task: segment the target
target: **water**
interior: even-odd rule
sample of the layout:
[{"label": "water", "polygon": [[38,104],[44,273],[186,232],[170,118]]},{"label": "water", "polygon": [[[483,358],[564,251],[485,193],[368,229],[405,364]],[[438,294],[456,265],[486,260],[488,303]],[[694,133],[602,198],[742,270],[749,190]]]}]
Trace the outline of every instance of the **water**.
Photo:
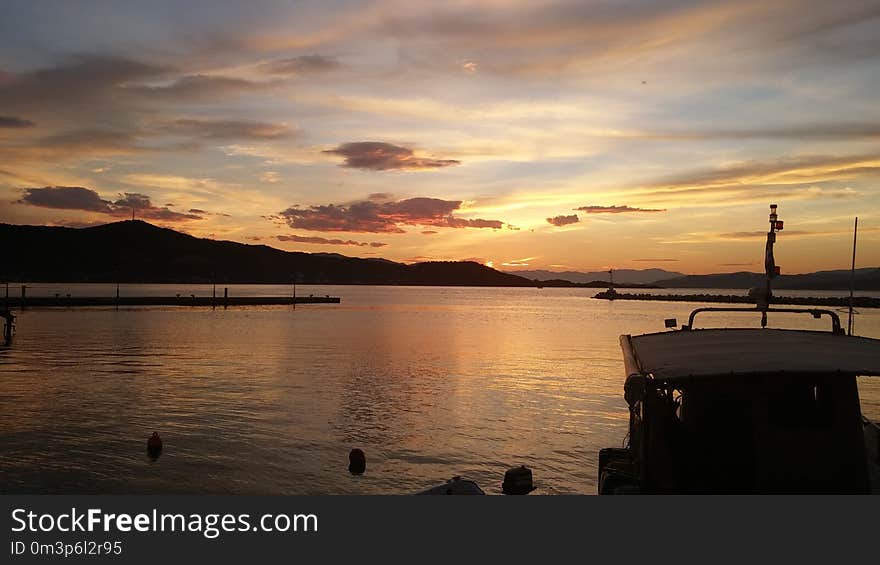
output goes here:
[{"label": "water", "polygon": [[[410,493],[460,474],[475,480],[490,493],[499,492],[505,469],[522,463],[533,468],[540,493],[595,493],[597,453],[601,447],[622,445],[627,423],[618,335],[662,330],[664,318],[677,317],[681,323],[698,304],[589,300],[596,289],[353,287],[299,286],[296,294],[343,296],[342,304],[255,308],[43,309],[22,312],[14,344],[0,349],[0,491],[42,493],[208,493],[271,494]],[[122,285],[122,294],[210,295],[212,286]],[[64,285],[29,286],[28,294],[114,295],[115,285]],[[880,311],[864,310],[856,320],[857,333],[880,338]],[[864,413],[880,418],[880,385],[861,382]],[[356,477],[347,473],[348,451],[356,446],[367,452],[367,474]],[[233,286],[229,295],[276,295],[292,293],[291,287]],[[157,462],[145,456],[145,439],[155,429],[162,435],[165,447]],[[756,325],[758,316],[722,315],[705,318],[705,324]],[[826,329],[828,322],[794,317],[798,327]]]}]

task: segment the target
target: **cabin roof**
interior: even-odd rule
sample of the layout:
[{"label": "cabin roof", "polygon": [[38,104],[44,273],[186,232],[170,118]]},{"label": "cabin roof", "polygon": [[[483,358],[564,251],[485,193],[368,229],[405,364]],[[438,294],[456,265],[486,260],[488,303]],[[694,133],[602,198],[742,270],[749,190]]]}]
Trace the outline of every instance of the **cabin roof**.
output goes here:
[{"label": "cabin roof", "polygon": [[652,375],[655,380],[668,381],[724,376],[741,376],[757,374],[816,374],[837,373],[862,376],[880,375],[880,340],[861,337],[837,335],[827,332],[775,329],[732,329],[727,328],[666,332],[633,336],[624,335],[621,339],[628,376],[634,373]]}]

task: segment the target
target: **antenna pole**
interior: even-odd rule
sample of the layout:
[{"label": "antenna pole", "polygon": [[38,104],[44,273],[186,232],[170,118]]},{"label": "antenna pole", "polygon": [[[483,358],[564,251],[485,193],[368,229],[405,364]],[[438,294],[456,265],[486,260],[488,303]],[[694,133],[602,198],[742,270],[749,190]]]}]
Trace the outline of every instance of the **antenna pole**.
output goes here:
[{"label": "antenna pole", "polygon": [[850,283],[848,326],[848,335],[853,336],[853,327],[854,323],[853,316],[853,305],[854,283],[855,270],[856,252],[858,217],[856,217],[854,223],[854,227],[853,246]]},{"label": "antenna pole", "polygon": [[776,239],[776,233],[783,228],[783,222],[778,220],[777,209],[777,204],[770,204],[769,227],[765,251],[765,263],[766,285],[765,294],[757,305],[762,312],[761,326],[766,328],[767,322],[767,309],[769,308],[772,298],[772,292],[771,285],[772,279],[779,275],[780,271],[776,264],[773,249]]}]

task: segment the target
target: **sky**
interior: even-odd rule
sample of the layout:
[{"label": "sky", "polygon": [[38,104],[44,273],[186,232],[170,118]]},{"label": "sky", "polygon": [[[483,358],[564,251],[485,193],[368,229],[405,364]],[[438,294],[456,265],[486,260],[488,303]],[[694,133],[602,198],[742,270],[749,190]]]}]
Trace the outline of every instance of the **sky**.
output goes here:
[{"label": "sky", "polygon": [[858,265],[880,266],[880,4],[876,1],[567,1],[549,0],[226,2],[217,1],[61,2],[4,0],[0,22],[0,222],[81,227],[134,217],[201,237],[268,245],[283,249],[405,261],[476,260],[499,269],[595,270],[613,268],[660,268],[688,273],[761,271],[769,203],[776,203],[785,226],[775,252],[783,274],[849,267],[853,219],[859,217]]}]

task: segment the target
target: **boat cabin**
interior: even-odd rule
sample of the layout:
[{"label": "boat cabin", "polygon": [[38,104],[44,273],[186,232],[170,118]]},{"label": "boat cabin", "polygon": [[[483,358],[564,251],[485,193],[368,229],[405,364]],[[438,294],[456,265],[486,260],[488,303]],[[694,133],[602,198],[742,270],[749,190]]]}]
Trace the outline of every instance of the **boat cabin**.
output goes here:
[{"label": "boat cabin", "polygon": [[880,375],[880,340],[848,336],[839,331],[828,332],[779,329],[690,329],[692,323],[681,330],[635,336],[620,336],[626,370],[625,399],[629,408],[628,446],[624,449],[604,449],[600,451],[599,493],[870,493],[872,458],[877,456],[867,445],[856,380],[858,376]]}]

